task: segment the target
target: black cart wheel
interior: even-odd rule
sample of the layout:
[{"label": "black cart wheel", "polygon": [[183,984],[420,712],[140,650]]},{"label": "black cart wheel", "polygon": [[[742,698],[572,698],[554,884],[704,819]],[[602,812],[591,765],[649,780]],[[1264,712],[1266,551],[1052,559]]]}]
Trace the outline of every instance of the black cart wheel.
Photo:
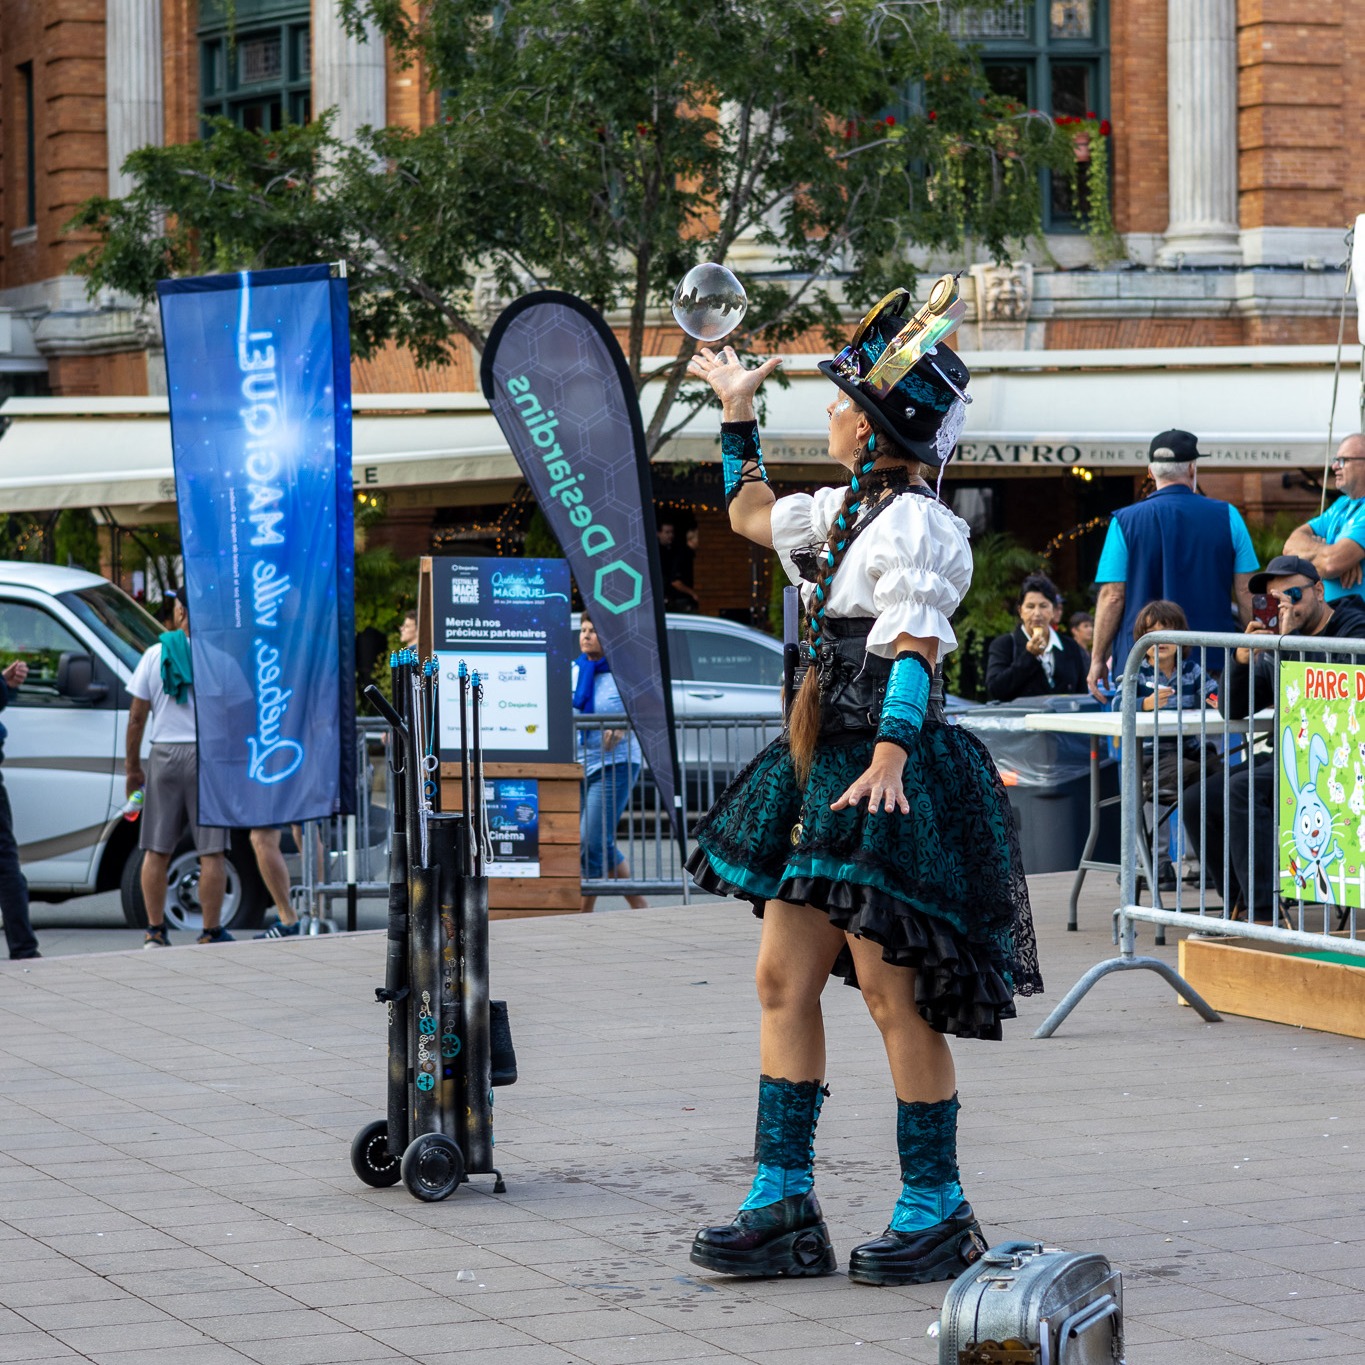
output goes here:
[{"label": "black cart wheel", "polygon": [[452,1194],[465,1179],[465,1162],[460,1147],[445,1134],[425,1134],[413,1140],[402,1157],[402,1178],[410,1193],[419,1199],[430,1202],[442,1201]]},{"label": "black cart wheel", "polygon": [[401,1159],[390,1152],[387,1140],[387,1122],[378,1120],[367,1125],[356,1134],[351,1147],[351,1164],[356,1175],[365,1183],[373,1187],[382,1188],[394,1186],[403,1176]]}]

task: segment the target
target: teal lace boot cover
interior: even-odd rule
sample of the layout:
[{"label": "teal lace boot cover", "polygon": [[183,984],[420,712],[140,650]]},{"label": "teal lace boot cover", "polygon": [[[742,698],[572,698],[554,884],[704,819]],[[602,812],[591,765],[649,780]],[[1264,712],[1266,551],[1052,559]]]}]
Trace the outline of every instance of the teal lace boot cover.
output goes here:
[{"label": "teal lace boot cover", "polygon": [[773,1078],[761,1075],[756,1125],[754,1158],[757,1169],[749,1194],[741,1205],[741,1211],[760,1208],[793,1195],[803,1195],[813,1189],[814,1135],[827,1089],[818,1082],[794,1082]]},{"label": "teal lace boot cover", "polygon": [[693,1263],[726,1274],[750,1277],[829,1275],[837,1268],[834,1253],[813,1189],[814,1135],[826,1090],[819,1081],[796,1082],[764,1075],[760,1079],[755,1145],[756,1174],[750,1191],[732,1223],[703,1229],[697,1233],[690,1256]]},{"label": "teal lace boot cover", "polygon": [[849,1277],[865,1284],[893,1285],[953,1279],[986,1251],[986,1244],[970,1204],[963,1199],[956,1154],[957,1115],[960,1108],[956,1095],[947,1100],[929,1103],[897,1101],[897,1139],[903,1188],[885,1234],[855,1248],[850,1257]]}]

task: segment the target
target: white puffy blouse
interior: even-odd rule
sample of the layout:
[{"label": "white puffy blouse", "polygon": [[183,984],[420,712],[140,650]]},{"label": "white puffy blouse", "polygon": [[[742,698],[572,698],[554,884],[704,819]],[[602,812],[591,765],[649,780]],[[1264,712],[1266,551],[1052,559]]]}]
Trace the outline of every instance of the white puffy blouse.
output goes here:
[{"label": "white puffy blouse", "polygon": [[[866,645],[868,652],[891,658],[900,634],[940,641],[940,658],[958,644],[949,620],[970,586],[973,568],[968,525],[936,499],[913,493],[902,493],[851,543],[828,591],[827,618],[875,617]],[[803,580],[791,554],[804,548],[822,551],[847,489],[835,487],[781,497],[773,504],[771,526],[774,547],[791,582],[800,586],[807,611],[814,600],[814,584]]]}]

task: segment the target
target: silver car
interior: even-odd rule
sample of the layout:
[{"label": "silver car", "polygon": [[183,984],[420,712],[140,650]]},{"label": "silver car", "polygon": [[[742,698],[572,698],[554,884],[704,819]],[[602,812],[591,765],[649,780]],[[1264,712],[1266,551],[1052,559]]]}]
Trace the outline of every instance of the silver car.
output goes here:
[{"label": "silver car", "polygon": [[[703,810],[757,752],[780,733],[784,651],[780,641],[750,626],[721,618],[669,612],[665,620],[679,758],[683,768],[689,810]],[[949,695],[945,707],[950,714],[971,707],[970,703]],[[576,634],[580,618],[575,612],[573,622]]]},{"label": "silver car", "polygon": [[[783,659],[781,642],[751,627],[721,618],[675,613],[666,614],[666,631],[675,718],[728,715],[780,718]],[[575,656],[581,615],[575,611],[572,615]]]}]

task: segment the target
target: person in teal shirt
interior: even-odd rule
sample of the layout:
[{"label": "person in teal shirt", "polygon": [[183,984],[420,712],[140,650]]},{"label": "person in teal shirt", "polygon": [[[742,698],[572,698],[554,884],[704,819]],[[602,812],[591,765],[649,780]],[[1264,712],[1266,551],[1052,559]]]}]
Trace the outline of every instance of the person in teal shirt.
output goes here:
[{"label": "person in teal shirt", "polygon": [[[1179,429],[1160,432],[1150,443],[1148,471],[1155,487],[1150,497],[1114,511],[1095,576],[1099,591],[1087,686],[1098,699],[1108,695],[1109,676],[1123,673],[1136,637],[1133,628],[1138,612],[1151,600],[1175,601],[1185,613],[1191,630],[1206,632],[1226,631],[1251,617],[1251,602],[1247,583],[1260,566],[1244,520],[1233,505],[1197,494],[1196,462],[1201,456],[1195,434]],[[1223,663],[1222,650],[1209,650],[1207,668],[1220,673]]]},{"label": "person in teal shirt", "polygon": [[1295,529],[1285,542],[1284,553],[1309,560],[1318,571],[1324,586],[1325,600],[1329,603],[1348,596],[1365,597],[1365,585],[1362,562],[1365,558],[1365,435],[1353,434],[1342,440],[1332,464],[1336,488],[1343,494],[1319,515]]}]

